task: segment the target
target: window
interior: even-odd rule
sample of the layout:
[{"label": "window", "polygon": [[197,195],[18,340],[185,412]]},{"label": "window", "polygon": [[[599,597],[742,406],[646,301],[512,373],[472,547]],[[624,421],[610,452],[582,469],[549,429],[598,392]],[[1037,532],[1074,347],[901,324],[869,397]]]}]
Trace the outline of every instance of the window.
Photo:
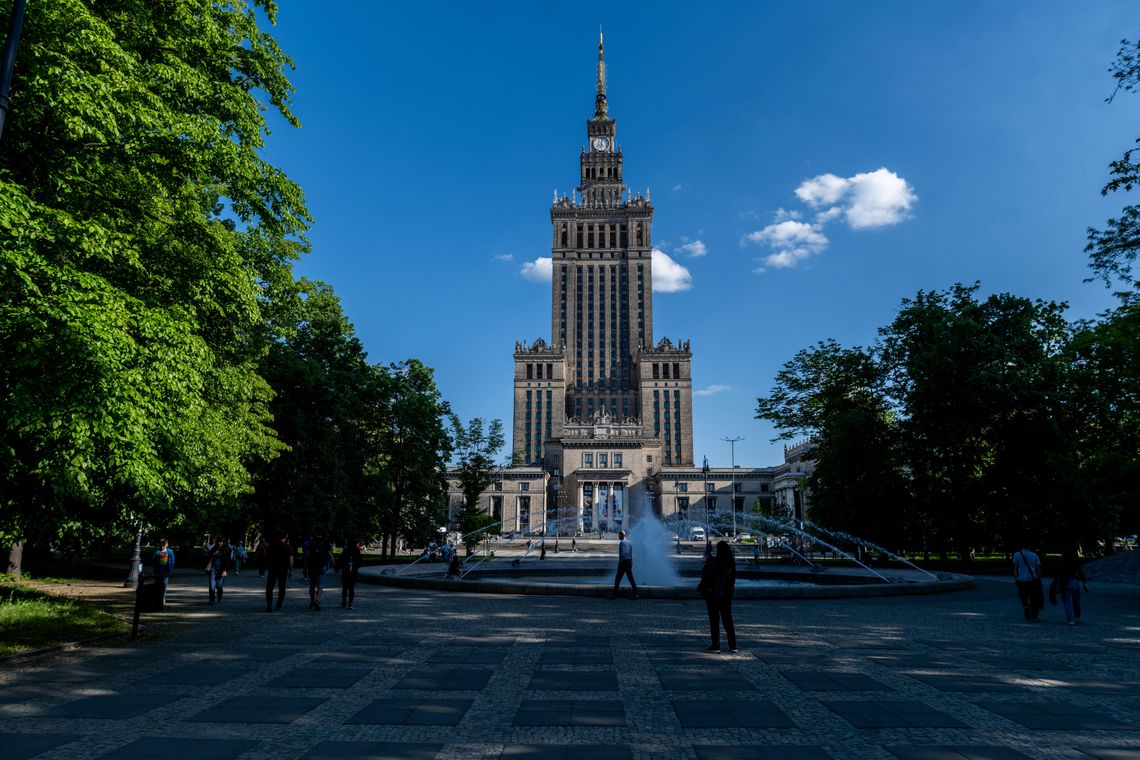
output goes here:
[{"label": "window", "polygon": [[529,487],[530,483],[528,482],[522,482],[520,485],[521,490],[525,492],[529,491]]},{"label": "window", "polygon": [[741,493],[743,489],[743,483],[739,482],[734,482],[733,489],[735,493]]},{"label": "window", "polygon": [[647,463],[652,463],[653,461],[653,455],[647,455],[646,458]]},{"label": "window", "polygon": [[597,456],[598,458],[598,466],[603,468],[608,467],[608,454],[599,452]]},{"label": "window", "polygon": [[689,497],[677,497],[676,504],[677,502],[677,509],[681,519],[687,519],[689,506]]},{"label": "window", "polygon": [[734,511],[738,513],[743,513],[744,509],[744,497],[735,497],[733,501],[734,501]]},{"label": "window", "polygon": [[706,493],[715,493],[715,483],[705,483],[705,487]]},{"label": "window", "polygon": [[583,467],[593,467],[593,453],[584,453],[583,456]]},{"label": "window", "polygon": [[769,487],[770,483],[761,483],[760,487],[760,491],[763,493],[768,493],[770,489]]},{"label": "window", "polygon": [[500,522],[502,519],[502,496],[491,496],[491,511],[492,517],[496,522]]},{"label": "window", "polygon": [[620,453],[613,453],[613,465],[616,469],[622,467],[622,463],[623,455]]},{"label": "window", "polygon": [[503,483],[501,480],[497,480],[494,484],[494,490],[497,491],[502,491],[503,489]]},{"label": "window", "polygon": [[519,524],[519,529],[529,528],[530,520],[530,496],[518,496]]},{"label": "window", "polygon": [[717,509],[717,497],[713,496],[709,496],[707,499],[707,509],[713,511]]},{"label": "window", "polygon": [[676,491],[683,493],[688,493],[688,482],[676,482]]}]

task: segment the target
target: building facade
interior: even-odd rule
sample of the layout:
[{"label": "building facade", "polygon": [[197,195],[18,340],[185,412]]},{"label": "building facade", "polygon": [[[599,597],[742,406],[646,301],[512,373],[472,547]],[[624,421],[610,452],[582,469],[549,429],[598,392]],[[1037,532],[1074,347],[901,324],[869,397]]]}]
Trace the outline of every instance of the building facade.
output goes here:
[{"label": "building facade", "polygon": [[[706,505],[718,512],[750,510],[757,499],[777,498],[776,478],[783,467],[707,470],[695,467],[693,447],[692,354],[689,340],[655,339],[653,329],[652,244],[653,207],[648,194],[633,193],[625,183],[622,149],[617,142],[616,121],[608,111],[604,46],[599,38],[594,116],[586,120],[586,141],[579,155],[578,185],[571,194],[555,195],[550,211],[552,273],[550,338],[516,342],[514,357],[514,403],[512,433],[512,466],[504,469],[481,501],[507,532],[557,529],[589,532],[617,530],[631,515],[650,510],[660,516],[686,514],[703,520]],[[453,515],[463,499],[453,478],[450,498]],[[688,495],[688,483],[699,479],[701,491]],[[707,490],[703,480],[711,475],[714,491]]]}]

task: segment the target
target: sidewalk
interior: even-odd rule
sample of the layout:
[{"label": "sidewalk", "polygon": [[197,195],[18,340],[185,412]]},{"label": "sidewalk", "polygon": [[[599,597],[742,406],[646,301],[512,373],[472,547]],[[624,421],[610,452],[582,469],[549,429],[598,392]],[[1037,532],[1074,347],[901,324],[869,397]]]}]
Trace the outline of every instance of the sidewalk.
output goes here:
[{"label": "sidewalk", "polygon": [[178,578],[168,613],[143,617],[164,640],[79,651],[0,669],[0,755],[6,758],[301,758],[768,758],[1140,758],[1140,587],[1092,583],[1082,626],[1066,627],[1058,607],[1046,609],[1041,625],[1024,623],[1010,581],[980,579],[976,590],[925,597],[779,602],[751,601],[734,605],[741,653],[705,654],[707,620],[701,602],[441,594],[359,585],[355,611],[339,609],[339,589],[327,590],[322,612],[308,612],[306,586],[296,577],[282,613],[265,614],[262,585],[254,570],[229,578],[223,603],[208,607],[204,579]]}]

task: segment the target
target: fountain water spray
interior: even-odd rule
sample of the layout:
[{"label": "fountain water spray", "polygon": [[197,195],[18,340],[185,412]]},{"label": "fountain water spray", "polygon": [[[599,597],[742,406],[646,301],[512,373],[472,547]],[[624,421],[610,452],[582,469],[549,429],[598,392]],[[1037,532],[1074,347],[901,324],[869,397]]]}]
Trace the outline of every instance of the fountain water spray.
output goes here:
[{"label": "fountain water spray", "polygon": [[873,550],[885,554],[892,559],[906,564],[915,569],[920,571],[933,578],[937,578],[938,576],[920,567],[911,561],[904,558],[870,541],[839,531],[831,530],[810,522],[805,521],[805,525],[808,525],[813,530],[819,531],[831,536],[856,544],[860,544]]}]

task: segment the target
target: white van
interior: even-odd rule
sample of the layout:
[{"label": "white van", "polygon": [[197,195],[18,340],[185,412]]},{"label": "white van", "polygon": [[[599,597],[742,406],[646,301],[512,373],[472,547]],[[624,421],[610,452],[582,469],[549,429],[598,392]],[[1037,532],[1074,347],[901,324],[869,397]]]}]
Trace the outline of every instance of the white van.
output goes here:
[{"label": "white van", "polygon": [[704,528],[695,526],[690,528],[689,533],[689,541],[706,541],[706,533]]}]

